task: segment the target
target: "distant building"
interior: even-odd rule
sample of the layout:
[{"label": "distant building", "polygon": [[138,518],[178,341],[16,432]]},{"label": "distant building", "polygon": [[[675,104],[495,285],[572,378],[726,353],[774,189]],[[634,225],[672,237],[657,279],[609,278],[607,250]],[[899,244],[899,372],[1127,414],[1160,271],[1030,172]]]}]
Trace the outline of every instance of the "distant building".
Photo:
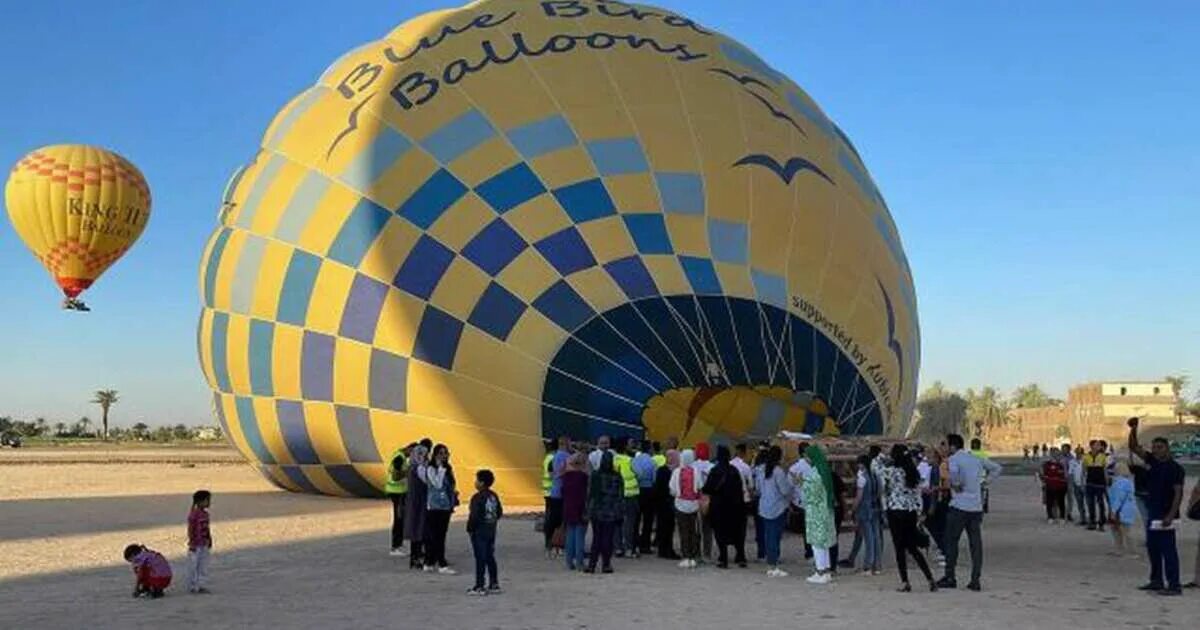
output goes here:
[{"label": "distant building", "polygon": [[219,428],[208,426],[197,428],[195,435],[197,440],[204,441],[214,441],[221,438],[221,434]]},{"label": "distant building", "polygon": [[1011,411],[1012,422],[1002,438],[1004,450],[1019,450],[1023,445],[1060,444],[1066,442],[1073,444],[1085,443],[1093,439],[1103,439],[1120,447],[1128,435],[1127,419],[1136,416],[1142,419],[1143,426],[1150,427],[1177,423],[1175,410],[1178,400],[1170,383],[1163,381],[1113,381],[1079,385],[1070,389],[1065,403],[1057,406],[1015,409]]}]

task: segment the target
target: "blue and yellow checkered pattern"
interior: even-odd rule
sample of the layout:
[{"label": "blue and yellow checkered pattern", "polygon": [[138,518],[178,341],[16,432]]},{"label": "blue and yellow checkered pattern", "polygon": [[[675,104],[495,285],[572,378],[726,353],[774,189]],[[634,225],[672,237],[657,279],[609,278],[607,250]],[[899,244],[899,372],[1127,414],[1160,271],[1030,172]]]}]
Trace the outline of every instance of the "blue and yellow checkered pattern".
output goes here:
[{"label": "blue and yellow checkered pattern", "polygon": [[[423,17],[344,57],[275,117],[255,158],[232,178],[200,271],[199,355],[214,396],[215,413],[233,444],[275,483],[290,490],[362,496],[378,495],[392,450],[426,436],[448,444],[459,467],[494,469],[509,500],[537,502],[541,438],[566,433],[582,438],[604,434],[725,440],[834,423],[843,433],[896,431],[912,410],[919,341],[911,279],[889,212],[851,144],[800,90],[739,44],[662,10],[615,16],[595,9],[569,20],[535,3],[492,0]],[[489,52],[526,58],[469,69],[461,63]],[[411,88],[417,75],[440,85],[424,103]],[[550,47],[533,56],[534,41]]]}]

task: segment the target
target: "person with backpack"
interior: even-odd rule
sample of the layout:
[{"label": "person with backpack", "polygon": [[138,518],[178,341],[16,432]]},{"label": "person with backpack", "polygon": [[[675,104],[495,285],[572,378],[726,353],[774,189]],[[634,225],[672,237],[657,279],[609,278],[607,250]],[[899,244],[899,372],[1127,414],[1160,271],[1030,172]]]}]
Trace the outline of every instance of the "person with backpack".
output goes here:
[{"label": "person with backpack", "polygon": [[444,575],[453,575],[457,572],[449,567],[446,557],[446,541],[450,520],[454,510],[458,503],[458,496],[454,472],[449,460],[450,454],[448,447],[443,444],[439,444],[433,449],[430,463],[423,469],[424,480],[428,487],[427,502],[426,544],[424,566],[426,572],[436,571]]},{"label": "person with backpack", "polygon": [[673,497],[680,540],[680,568],[695,568],[698,564],[700,552],[699,529],[699,519],[701,488],[700,476],[694,466],[696,453],[691,449],[685,449],[680,456],[680,466],[673,471],[669,484],[670,490]]},{"label": "person with backpack", "polygon": [[[500,594],[502,591],[498,577],[498,568],[495,557],[495,546],[499,521],[503,516],[503,507],[497,494],[492,490],[495,480],[494,472],[487,469],[477,471],[475,484],[476,492],[469,502],[469,513],[466,528],[473,550],[475,562],[475,585],[467,594],[475,596]],[[485,571],[488,578],[486,589],[484,583]]]},{"label": "person with backpack", "polygon": [[1067,473],[1056,451],[1052,456],[1044,461],[1037,476],[1042,485],[1043,491],[1043,501],[1046,509],[1047,523],[1056,524],[1061,520],[1065,525],[1066,521],[1066,498],[1068,487]]},{"label": "person with backpack", "polygon": [[[857,458],[856,486],[857,490],[851,510],[854,516],[858,535],[862,542],[864,557],[861,573],[876,576],[881,575],[882,563],[882,511],[880,507],[880,485],[878,479],[870,470],[870,457],[864,453]],[[849,562],[852,568],[854,562],[852,557]]]},{"label": "person with backpack", "polygon": [[599,467],[590,477],[587,501],[588,509],[588,516],[593,528],[593,539],[591,555],[588,566],[584,569],[586,573],[595,573],[597,563],[601,565],[603,573],[609,574],[614,572],[611,561],[614,549],[614,541],[624,512],[624,484],[621,476],[614,466],[615,453],[609,449],[601,455]]}]

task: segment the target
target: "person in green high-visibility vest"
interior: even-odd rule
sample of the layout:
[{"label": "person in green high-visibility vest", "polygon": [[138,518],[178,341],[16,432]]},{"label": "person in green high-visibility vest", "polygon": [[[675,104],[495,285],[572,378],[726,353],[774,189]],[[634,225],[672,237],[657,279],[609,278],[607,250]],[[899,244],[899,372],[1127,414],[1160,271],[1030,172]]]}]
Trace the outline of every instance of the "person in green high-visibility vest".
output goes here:
[{"label": "person in green high-visibility vest", "polygon": [[389,460],[388,471],[385,487],[385,493],[391,500],[393,508],[392,513],[391,544],[390,556],[406,557],[408,553],[404,548],[404,532],[409,469],[410,467],[409,456],[415,444],[408,444],[394,452]]},{"label": "person in green high-visibility vest", "polygon": [[627,554],[633,557],[640,557],[640,551],[637,544],[637,530],[640,510],[639,501],[639,486],[637,477],[632,465],[635,452],[634,443],[630,438],[622,437],[617,439],[614,457],[614,464],[623,481],[623,516],[617,532],[618,540],[616,547],[616,557],[623,557]]}]

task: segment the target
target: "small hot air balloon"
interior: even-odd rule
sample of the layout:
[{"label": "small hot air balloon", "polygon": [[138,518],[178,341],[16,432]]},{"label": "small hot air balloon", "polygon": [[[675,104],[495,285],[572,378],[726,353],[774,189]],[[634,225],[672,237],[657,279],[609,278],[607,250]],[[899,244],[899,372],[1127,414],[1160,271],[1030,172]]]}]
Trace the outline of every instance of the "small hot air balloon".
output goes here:
[{"label": "small hot air balloon", "polygon": [[20,237],[47,269],[65,295],[64,309],[89,310],[77,297],[126,252],[143,232],[150,216],[151,198],[149,188],[141,172],[123,157],[105,149],[83,145],[54,145],[35,150],[20,160],[13,168],[5,188],[5,202],[11,223]]}]

